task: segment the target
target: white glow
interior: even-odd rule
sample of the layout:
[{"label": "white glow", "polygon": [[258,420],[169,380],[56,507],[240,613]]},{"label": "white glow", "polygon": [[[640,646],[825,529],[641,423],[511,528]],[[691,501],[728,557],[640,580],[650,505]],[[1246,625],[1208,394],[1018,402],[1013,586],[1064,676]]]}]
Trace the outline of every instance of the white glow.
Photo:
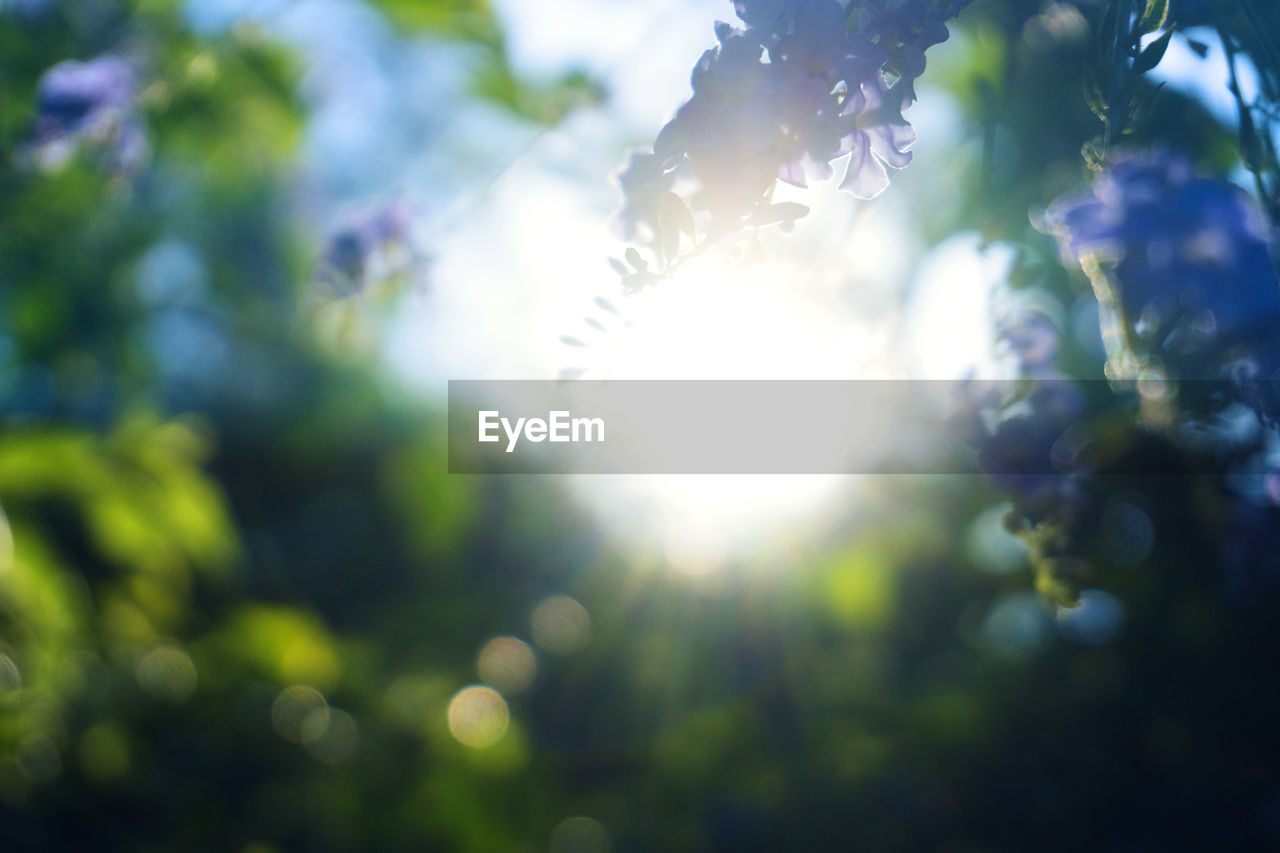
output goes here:
[{"label": "white glow", "polygon": [[964,233],[943,241],[923,262],[917,275],[912,295],[906,344],[912,376],[927,379],[956,379],[971,375],[982,378],[999,378],[1009,375],[1008,366],[997,357],[995,319],[997,313],[996,294],[1007,277],[1014,256],[1007,246],[995,245],[984,248],[977,233]]}]

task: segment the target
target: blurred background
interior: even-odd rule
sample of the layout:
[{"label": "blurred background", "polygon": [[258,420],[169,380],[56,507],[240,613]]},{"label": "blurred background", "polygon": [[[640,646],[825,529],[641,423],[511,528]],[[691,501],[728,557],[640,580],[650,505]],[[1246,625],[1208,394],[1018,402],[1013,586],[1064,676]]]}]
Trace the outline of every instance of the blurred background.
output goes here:
[{"label": "blurred background", "polygon": [[[1276,674],[1280,526],[1273,506],[1241,506],[1193,463],[1149,442],[1133,444],[1186,476],[1110,478],[1080,553],[1081,604],[1067,608],[1037,593],[1024,544],[1007,530],[1008,499],[980,477],[466,477],[446,474],[443,396],[448,378],[943,378],[1012,376],[1000,318],[1031,305],[1054,322],[1068,376],[1098,378],[1105,360],[1093,294],[1031,222],[1054,197],[1086,184],[1081,148],[1099,129],[1081,89],[1103,3],[979,0],[963,12],[917,85],[915,160],[877,200],[860,202],[830,186],[788,191],[814,210],[790,234],[764,233],[759,257],[712,250],[658,288],[624,298],[606,260],[623,250],[609,223],[621,200],[612,176],[690,94],[689,70],[733,6],[715,0],[0,0],[0,847],[7,850],[418,850],[485,851],[1269,849],[1280,843],[1280,686]],[[1226,60],[1208,24],[1246,31],[1243,13],[1191,1],[1172,4],[1184,28],[1146,85],[1164,85],[1131,144],[1169,147],[1247,187]]]}]

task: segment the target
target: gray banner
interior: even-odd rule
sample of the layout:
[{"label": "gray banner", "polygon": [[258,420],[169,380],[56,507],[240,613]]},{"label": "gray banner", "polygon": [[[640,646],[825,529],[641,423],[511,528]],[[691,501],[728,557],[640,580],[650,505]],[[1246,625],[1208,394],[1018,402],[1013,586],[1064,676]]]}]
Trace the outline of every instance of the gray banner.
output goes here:
[{"label": "gray banner", "polygon": [[[1224,436],[1238,443],[1259,426],[1253,410],[1280,411],[1280,381],[1166,380],[1117,391],[1106,382],[1041,379],[991,382],[871,380],[759,381],[691,380],[451,381],[448,386],[449,466],[450,473],[745,474],[990,474],[1013,477],[1092,471],[1107,474],[1182,474],[1207,468]],[[1155,410],[1181,413],[1163,428],[1187,453],[1127,453],[1142,431],[1136,424],[1138,410],[1155,402]]]},{"label": "gray banner", "polygon": [[[954,415],[974,387],[946,381],[690,381],[576,380],[572,381],[450,381],[449,386],[449,471],[458,473],[743,474],[978,473],[975,450],[965,441]],[[1055,473],[1048,453],[1041,462],[1032,457],[1027,467]],[[983,386],[997,397],[1012,390],[1011,382]]]}]

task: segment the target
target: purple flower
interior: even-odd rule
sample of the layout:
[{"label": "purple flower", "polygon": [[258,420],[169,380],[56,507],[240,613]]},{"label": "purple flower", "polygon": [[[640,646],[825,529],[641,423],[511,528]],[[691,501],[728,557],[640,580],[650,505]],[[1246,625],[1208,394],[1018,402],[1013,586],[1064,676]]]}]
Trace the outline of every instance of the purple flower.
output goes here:
[{"label": "purple flower", "polygon": [[[958,424],[978,450],[980,467],[994,485],[1009,493],[1021,513],[1034,521],[1071,505],[1079,498],[1079,467],[1070,433],[1086,411],[1085,395],[1078,384],[1065,378],[1058,367],[1059,332],[1044,313],[1028,308],[1003,325],[1001,338],[1017,358],[1021,381],[1012,385],[991,385],[985,389],[968,385],[962,419]],[[1000,394],[1001,388],[1016,392]]]},{"label": "purple flower", "polygon": [[[635,154],[619,177],[625,197],[620,219],[625,236],[650,244],[658,258],[667,261],[680,242],[660,220],[663,205],[691,209],[709,237],[721,237],[751,225],[765,225],[793,219],[768,206],[768,194],[778,179],[802,187],[810,180],[833,179],[837,160],[847,161],[840,186],[862,200],[875,197],[889,185],[889,168],[900,169],[909,164],[915,133],[901,111],[914,98],[913,81],[923,68],[923,50],[947,37],[944,21],[967,0],[940,3],[921,0],[863,0],[849,9],[836,0],[735,0],[734,8],[744,27],[716,23],[717,45],[702,55],[692,72],[693,96],[659,132],[651,153]],[[678,206],[667,196],[679,193]]]},{"label": "purple flower", "polygon": [[722,32],[721,44],[703,54],[692,75],[694,96],[660,132],[654,144],[654,154],[664,162],[676,162],[687,156],[702,187],[692,203],[732,226],[759,201],[780,170],[777,115],[781,114],[783,93],[776,70],[760,61],[765,49],[743,31],[730,29]]},{"label": "purple flower", "polygon": [[102,157],[106,165],[114,171],[132,172],[146,160],[149,148],[136,108],[137,82],[133,69],[124,59],[108,54],[86,62],[66,60],[50,68],[39,81],[31,145],[36,161],[45,168],[60,168],[84,145],[92,146]]},{"label": "purple flower", "polygon": [[1027,310],[1019,314],[1010,322],[1005,324],[1000,331],[1000,338],[1010,349],[1017,359],[1022,372],[1029,377],[1046,378],[1057,375],[1057,363],[1060,333],[1057,328],[1045,314],[1037,310]]},{"label": "purple flower", "polygon": [[879,44],[886,46],[890,67],[900,79],[895,86],[899,94],[899,109],[915,101],[914,81],[924,72],[926,65],[925,52],[928,48],[948,40],[949,34],[945,22],[963,9],[969,0],[954,0],[940,5],[929,0],[861,0],[857,7],[857,27],[859,32],[874,34]]},{"label": "purple flower", "polygon": [[[1266,381],[1280,368],[1280,349],[1275,332],[1280,320],[1280,281],[1276,277],[1265,217],[1238,186],[1198,174],[1180,157],[1165,154],[1120,160],[1094,179],[1092,192],[1054,201],[1044,218],[1047,230],[1056,236],[1065,259],[1089,269],[1101,308],[1102,332],[1116,366],[1126,378],[1150,365],[1180,379],[1230,379],[1237,397],[1267,417],[1280,414],[1280,398]],[[1216,405],[1210,395],[1203,405]]]},{"label": "purple flower", "polygon": [[662,198],[673,187],[675,178],[674,170],[665,168],[664,159],[652,153],[635,151],[630,154],[627,165],[615,176],[624,194],[624,204],[618,215],[618,220],[625,238],[651,240],[658,230]]},{"label": "purple flower", "polygon": [[1065,257],[1074,262],[1099,264],[1110,276],[1094,282],[1104,313],[1104,335],[1119,341],[1139,361],[1157,356],[1181,378],[1211,378],[1220,374],[1224,365],[1247,355],[1265,354],[1274,348],[1274,330],[1280,321],[1280,293],[1264,216],[1245,193],[1230,183],[1196,174],[1185,160],[1171,155],[1121,159],[1095,179],[1091,193],[1057,200],[1044,216],[1047,229],[1056,236]]},{"label": "purple flower", "polygon": [[397,201],[368,209],[354,217],[333,233],[325,245],[317,271],[317,278],[329,285],[338,294],[345,296],[364,291],[369,287],[411,272],[423,259],[413,239],[412,228],[417,215],[414,207],[405,201]]}]

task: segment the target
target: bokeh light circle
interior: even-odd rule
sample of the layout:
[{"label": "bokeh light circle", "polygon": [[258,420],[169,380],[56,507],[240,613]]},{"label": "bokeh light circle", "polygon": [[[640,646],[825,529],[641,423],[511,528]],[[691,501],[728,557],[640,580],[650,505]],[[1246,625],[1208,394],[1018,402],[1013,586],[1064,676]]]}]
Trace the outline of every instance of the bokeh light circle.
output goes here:
[{"label": "bokeh light circle", "polygon": [[139,661],[135,670],[135,677],[144,691],[156,698],[176,704],[182,703],[192,695],[196,689],[198,677],[196,668],[190,656],[181,648],[171,645],[162,645],[148,651]]},{"label": "bokeh light circle", "polygon": [[492,639],[481,649],[477,661],[477,668],[481,680],[505,695],[510,695],[527,689],[533,682],[536,672],[536,661],[532,649],[520,639],[510,636],[500,636]]},{"label": "bokeh light circle", "polygon": [[447,711],[447,721],[451,733],[460,743],[473,748],[483,748],[497,743],[505,734],[509,724],[509,711],[505,699],[493,688],[481,685],[472,685],[459,690],[450,701]]},{"label": "bokeh light circle", "polygon": [[291,685],[280,692],[273,703],[271,711],[272,724],[278,734],[287,740],[297,743],[302,743],[315,740],[323,734],[327,726],[330,709],[324,696],[315,688],[305,685]]},{"label": "bokeh light circle", "polygon": [[545,599],[536,606],[531,615],[531,628],[534,641],[539,647],[552,654],[565,655],[579,651],[586,646],[590,636],[591,622],[588,612],[579,602],[569,596],[553,596]]},{"label": "bokeh light circle", "polygon": [[585,816],[574,816],[564,820],[556,826],[551,835],[550,846],[551,853],[608,853],[610,846],[608,833],[600,822]]}]

